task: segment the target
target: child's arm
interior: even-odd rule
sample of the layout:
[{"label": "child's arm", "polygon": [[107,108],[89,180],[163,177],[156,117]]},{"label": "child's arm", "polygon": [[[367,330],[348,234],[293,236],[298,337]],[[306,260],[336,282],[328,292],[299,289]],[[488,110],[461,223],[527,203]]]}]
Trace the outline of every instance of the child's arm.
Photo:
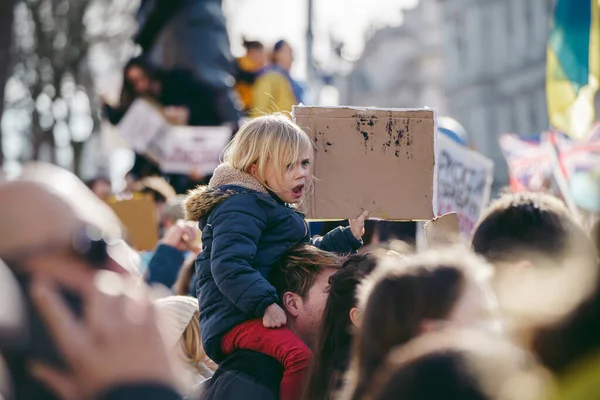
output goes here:
[{"label": "child's arm", "polygon": [[356,252],[363,245],[362,241],[355,238],[350,229],[350,227],[338,227],[323,236],[311,239],[312,244],[320,249],[336,253],[345,254]]},{"label": "child's arm", "polygon": [[277,302],[278,297],[274,288],[251,264],[256,254],[258,241],[266,224],[266,216],[264,210],[256,203],[257,199],[253,195],[237,194],[214,210],[214,217],[211,224],[213,228],[213,238],[211,254],[211,272],[219,290],[233,303],[241,310],[247,313],[262,317],[267,307]]},{"label": "child's arm", "polygon": [[312,244],[324,250],[337,253],[352,253],[356,251],[361,247],[363,243],[361,238],[364,233],[364,223],[368,216],[368,211],[364,211],[358,218],[349,220],[350,226],[344,228],[340,227],[334,229],[322,237],[311,239]]}]

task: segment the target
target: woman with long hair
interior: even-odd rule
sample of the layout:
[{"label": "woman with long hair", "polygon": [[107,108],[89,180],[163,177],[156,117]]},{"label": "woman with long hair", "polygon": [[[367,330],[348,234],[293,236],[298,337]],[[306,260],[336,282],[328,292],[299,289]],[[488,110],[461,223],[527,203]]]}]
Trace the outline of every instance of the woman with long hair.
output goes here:
[{"label": "woman with long hair", "polygon": [[304,396],[305,399],[328,399],[341,385],[343,375],[347,368],[355,327],[358,323],[356,289],[359,283],[372,272],[378,260],[372,254],[350,255],[340,270],[330,277],[330,291],[323,314],[323,321],[311,366]]},{"label": "woman with long hair", "polygon": [[361,317],[361,322],[354,345],[351,365],[341,399],[361,399],[374,374],[393,347],[404,344],[423,333],[451,326],[468,328],[494,322],[495,312],[497,306],[489,285],[489,267],[469,250],[461,248],[442,248],[407,257],[405,260],[387,259],[362,283],[359,292],[359,310]]},{"label": "woman with long hair", "polygon": [[168,348],[173,351],[173,354],[183,368],[180,377],[185,390],[191,390],[194,386],[211,377],[218,366],[208,358],[202,346],[202,341],[199,323],[199,310],[197,298],[185,296],[170,296],[156,300],[156,304],[163,319],[163,329]]}]

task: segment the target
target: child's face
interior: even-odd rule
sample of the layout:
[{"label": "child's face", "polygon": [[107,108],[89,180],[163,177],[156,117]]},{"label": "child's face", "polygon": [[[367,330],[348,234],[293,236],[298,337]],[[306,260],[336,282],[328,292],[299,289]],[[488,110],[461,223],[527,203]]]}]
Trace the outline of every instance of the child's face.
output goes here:
[{"label": "child's face", "polygon": [[278,177],[274,167],[271,162],[266,166],[265,173],[265,178],[268,185],[280,199],[287,203],[293,204],[299,202],[303,196],[305,187],[308,183],[310,175],[310,157],[308,153],[302,156],[295,163],[290,165],[285,172],[283,177]]}]

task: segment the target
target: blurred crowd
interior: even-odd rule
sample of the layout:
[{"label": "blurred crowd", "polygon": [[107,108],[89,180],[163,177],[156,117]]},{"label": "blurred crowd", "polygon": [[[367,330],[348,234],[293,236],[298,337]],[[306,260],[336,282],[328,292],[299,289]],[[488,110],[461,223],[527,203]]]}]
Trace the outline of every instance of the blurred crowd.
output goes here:
[{"label": "blurred crowd", "polygon": [[[133,102],[137,99],[146,99],[157,105],[168,122],[174,125],[197,126],[230,126],[234,135],[239,127],[241,118],[258,116],[275,112],[292,112],[292,106],[302,102],[304,89],[300,83],[291,77],[290,73],[294,59],[292,47],[284,40],[279,40],[269,52],[261,42],[244,40],[243,44],[247,54],[237,59],[231,59],[230,64],[225,67],[219,67],[224,75],[228,74],[235,83],[231,85],[228,79],[224,89],[216,87],[201,74],[185,64],[167,67],[162,66],[146,52],[129,60],[124,67],[122,89],[118,104],[110,104],[103,96],[101,100],[103,116],[112,124],[117,125],[122,119]],[[165,174],[155,161],[143,154],[136,153],[134,163],[128,174],[128,179],[136,181],[151,176],[161,176],[168,180],[178,193],[184,193],[199,184],[207,184],[211,176],[204,176],[177,174]],[[223,105],[223,89],[227,92],[228,106]]]},{"label": "blurred crowd", "polygon": [[[468,244],[449,236],[420,249],[403,242],[379,242],[350,255],[331,253],[303,243],[286,251],[273,281],[287,317],[287,326],[314,354],[297,399],[548,399],[595,398],[600,391],[596,377],[599,369],[600,288],[598,274],[598,222],[592,232],[585,232],[558,199],[542,194],[510,193],[497,200],[485,211]],[[148,186],[140,191],[154,200],[160,217],[161,238],[153,252],[139,253],[129,247],[118,219],[101,199],[109,194],[105,180],[97,180],[85,185],[64,169],[42,164],[27,165],[18,179],[0,184],[2,283],[0,307],[0,335],[3,363],[0,391],[5,399],[143,398],[148,399],[277,399],[284,370],[280,362],[260,352],[237,349],[216,365],[203,350],[199,320],[201,313],[195,291],[198,274],[193,260],[202,250],[197,223],[184,222],[183,197]]]},{"label": "blurred crowd", "polygon": [[[424,242],[418,241],[415,222],[369,221],[367,209],[345,221],[308,223],[297,206],[311,189],[314,146],[310,138],[284,114],[303,100],[304,87],[290,75],[294,58],[292,46],[282,39],[269,50],[262,42],[244,40],[245,56],[232,59],[220,2],[176,0],[142,0],[138,15],[139,30],[135,39],[143,51],[124,66],[121,97],[115,105],[103,100],[103,115],[117,126],[137,98],[156,103],[170,125],[230,126],[233,134],[218,167],[208,176],[165,173],[147,154],[136,154],[134,165],[126,175],[124,189],[116,194],[110,180],[102,176],[83,182],[65,169],[41,163],[24,164],[19,176],[0,182],[0,400],[90,399],[207,400],[378,400],[405,399],[528,400],[589,399],[600,397],[600,222],[577,220],[561,200],[546,193],[505,192],[484,210],[468,242],[452,231],[435,231],[436,219]],[[131,216],[147,203],[152,209],[137,220],[154,239],[149,247],[138,246],[131,221],[127,226],[113,205],[132,201]],[[465,147],[469,145],[468,136],[440,121],[440,131]]]}]

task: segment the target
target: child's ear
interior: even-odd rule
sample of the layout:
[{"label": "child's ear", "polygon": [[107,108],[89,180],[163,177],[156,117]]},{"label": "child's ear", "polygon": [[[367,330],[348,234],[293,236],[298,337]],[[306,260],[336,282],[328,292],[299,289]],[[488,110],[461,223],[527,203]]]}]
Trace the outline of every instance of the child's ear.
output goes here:
[{"label": "child's ear", "polygon": [[294,293],[290,292],[285,292],[283,296],[283,305],[285,309],[291,316],[296,317],[300,314],[300,308],[302,304],[302,298],[298,295]]},{"label": "child's ear", "polygon": [[248,171],[249,174],[255,178],[257,178],[257,168],[256,163],[255,163],[251,165]]}]

